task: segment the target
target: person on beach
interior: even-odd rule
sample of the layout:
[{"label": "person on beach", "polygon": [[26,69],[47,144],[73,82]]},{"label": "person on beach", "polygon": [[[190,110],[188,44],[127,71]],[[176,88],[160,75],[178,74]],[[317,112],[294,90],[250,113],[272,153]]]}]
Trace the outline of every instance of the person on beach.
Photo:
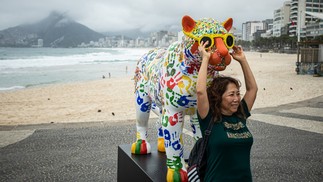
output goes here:
[{"label": "person on beach", "polygon": [[207,69],[211,50],[204,49],[208,42],[202,42],[198,49],[202,57],[202,63],[198,74],[197,87],[197,111],[202,133],[207,129],[209,122],[214,122],[213,128],[209,137],[206,153],[207,159],[207,166],[204,181],[221,181],[225,182],[232,181],[241,182],[252,181],[250,165],[250,152],[253,141],[253,137],[246,125],[246,120],[250,115],[250,111],[255,101],[258,89],[257,84],[248,63],[242,48],[234,45],[231,55],[241,66],[244,76],[246,92],[241,100],[240,88],[241,84],[237,79],[227,76],[223,76],[219,75],[212,80],[211,84],[207,88]]}]

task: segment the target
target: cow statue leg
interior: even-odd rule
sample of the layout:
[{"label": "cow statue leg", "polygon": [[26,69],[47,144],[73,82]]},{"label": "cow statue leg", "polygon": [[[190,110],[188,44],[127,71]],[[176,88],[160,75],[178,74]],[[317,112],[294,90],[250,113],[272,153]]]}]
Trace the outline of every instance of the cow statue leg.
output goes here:
[{"label": "cow statue leg", "polygon": [[136,142],[132,144],[131,149],[131,153],[136,154],[146,154],[151,153],[151,147],[147,140],[148,133],[147,135],[147,133],[149,116],[151,107],[151,100],[148,95],[143,92],[141,92],[138,90],[136,90],[136,125],[137,131],[136,138]]},{"label": "cow statue leg", "polygon": [[165,147],[167,159],[166,163],[167,167],[167,181],[187,181],[187,173],[184,160],[183,153],[182,128],[183,130],[184,117],[183,112],[173,112],[166,109],[165,110],[162,115],[162,125],[164,133]]},{"label": "cow statue leg", "polygon": [[152,105],[151,110],[158,116],[158,120],[156,121],[157,135],[157,148],[159,152],[165,152],[164,138],[162,126],[161,122],[162,116],[162,109],[159,107],[153,102]]}]

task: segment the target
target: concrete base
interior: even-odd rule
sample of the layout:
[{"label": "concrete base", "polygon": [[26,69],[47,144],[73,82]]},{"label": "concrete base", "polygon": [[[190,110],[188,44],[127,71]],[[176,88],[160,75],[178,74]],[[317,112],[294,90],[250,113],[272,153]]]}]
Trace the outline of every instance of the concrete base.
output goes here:
[{"label": "concrete base", "polygon": [[[117,176],[118,182],[141,181],[165,182],[166,180],[167,167],[166,166],[166,154],[157,151],[157,145],[151,145],[152,150],[151,154],[145,155],[137,155],[131,154],[131,146],[132,145],[128,144],[118,146],[118,165]],[[186,152],[183,158],[187,159],[190,154]]]}]

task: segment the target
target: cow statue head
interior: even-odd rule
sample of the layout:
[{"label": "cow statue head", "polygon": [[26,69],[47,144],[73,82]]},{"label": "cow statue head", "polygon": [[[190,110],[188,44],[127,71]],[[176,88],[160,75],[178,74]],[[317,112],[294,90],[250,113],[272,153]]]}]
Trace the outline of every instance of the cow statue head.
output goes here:
[{"label": "cow statue head", "polygon": [[234,36],[229,32],[232,26],[233,22],[232,18],[228,18],[224,23],[220,23],[215,20],[211,18],[206,18],[196,21],[189,16],[184,16],[182,19],[182,24],[183,32],[186,37],[184,41],[188,42],[190,47],[190,53],[195,54],[198,50],[199,43],[208,41],[207,49],[211,50],[211,56],[209,62],[212,65],[214,65],[216,71],[221,71],[225,69],[227,65],[229,65],[231,61],[231,57],[228,50],[234,46]]}]

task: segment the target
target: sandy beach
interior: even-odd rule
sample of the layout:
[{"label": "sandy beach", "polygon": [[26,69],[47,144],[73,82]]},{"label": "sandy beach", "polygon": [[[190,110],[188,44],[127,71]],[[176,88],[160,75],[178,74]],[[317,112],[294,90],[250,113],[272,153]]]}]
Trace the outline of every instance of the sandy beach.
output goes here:
[{"label": "sandy beach", "polygon": [[[48,123],[87,122],[105,121],[106,122],[135,122],[134,85],[131,75],[127,77],[99,79],[95,81],[52,85],[25,89],[7,92],[0,92],[0,125],[20,125]],[[257,99],[254,108],[270,107],[304,100],[323,95],[323,77],[314,77],[311,75],[297,75],[295,71],[295,63],[298,55],[292,54],[263,53],[251,52],[246,52],[246,56],[253,71],[259,88]],[[233,60],[229,66],[220,74],[230,75],[239,79],[244,84],[241,70],[239,64]],[[243,95],[245,89],[244,85],[241,89]],[[151,117],[156,117],[153,113]]]}]

